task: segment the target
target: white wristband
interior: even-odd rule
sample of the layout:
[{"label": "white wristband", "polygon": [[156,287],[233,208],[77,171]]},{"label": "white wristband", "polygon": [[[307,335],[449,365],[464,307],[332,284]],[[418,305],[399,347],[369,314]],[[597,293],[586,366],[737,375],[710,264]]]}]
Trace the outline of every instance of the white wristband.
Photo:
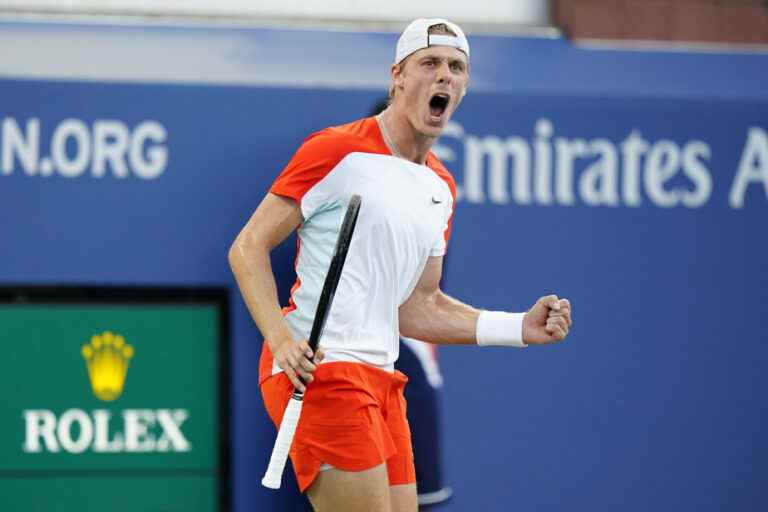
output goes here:
[{"label": "white wristband", "polygon": [[522,335],[524,313],[512,313],[492,311],[481,311],[476,324],[476,336],[477,344],[481,346],[495,345],[500,346],[526,347],[528,345],[523,342]]}]

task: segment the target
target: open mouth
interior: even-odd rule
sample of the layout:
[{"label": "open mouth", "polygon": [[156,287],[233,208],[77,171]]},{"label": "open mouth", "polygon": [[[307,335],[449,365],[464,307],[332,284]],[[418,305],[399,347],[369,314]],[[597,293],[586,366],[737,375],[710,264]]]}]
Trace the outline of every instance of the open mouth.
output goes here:
[{"label": "open mouth", "polygon": [[449,103],[450,97],[448,94],[439,93],[432,96],[429,103],[430,111],[431,115],[435,117],[441,117],[446,110]]}]

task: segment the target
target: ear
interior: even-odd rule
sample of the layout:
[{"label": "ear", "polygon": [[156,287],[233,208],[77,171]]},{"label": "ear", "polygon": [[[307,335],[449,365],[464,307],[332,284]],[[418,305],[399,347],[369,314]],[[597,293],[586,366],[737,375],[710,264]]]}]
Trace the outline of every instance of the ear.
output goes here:
[{"label": "ear", "polygon": [[397,88],[402,88],[405,77],[404,76],[404,67],[400,64],[392,64],[391,69],[391,77],[393,85]]}]

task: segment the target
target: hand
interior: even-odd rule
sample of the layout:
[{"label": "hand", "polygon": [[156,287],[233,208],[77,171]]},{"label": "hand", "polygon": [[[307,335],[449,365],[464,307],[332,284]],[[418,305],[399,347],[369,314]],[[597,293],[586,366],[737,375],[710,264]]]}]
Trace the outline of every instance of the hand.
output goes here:
[{"label": "hand", "polygon": [[324,352],[319,347],[313,359],[313,354],[306,340],[302,340],[297,343],[290,339],[286,339],[273,353],[273,356],[278,365],[286,374],[291,382],[297,390],[304,392],[306,389],[305,383],[311,383],[314,379],[312,373],[317,369],[317,365],[321,362],[324,357]]},{"label": "hand", "polygon": [[555,295],[549,295],[539,299],[525,315],[523,321],[523,342],[527,344],[545,344],[564,340],[568,334],[572,323],[570,302],[566,299],[560,299]]}]

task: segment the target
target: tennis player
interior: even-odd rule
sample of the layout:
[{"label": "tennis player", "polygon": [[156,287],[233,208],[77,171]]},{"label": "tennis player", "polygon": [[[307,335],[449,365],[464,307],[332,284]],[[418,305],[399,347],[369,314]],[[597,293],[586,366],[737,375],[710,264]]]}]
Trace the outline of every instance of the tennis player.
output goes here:
[{"label": "tennis player", "polygon": [[[304,390],[303,378],[309,385],[290,455],[299,486],[318,511],[416,512],[417,506],[414,464],[403,395],[406,377],[393,368],[398,355],[399,334],[433,343],[524,346],[565,340],[571,326],[570,302],[553,295],[542,297],[525,313],[481,311],[443,294],[439,285],[456,193],[455,181],[430,150],[465,95],[469,79],[470,48],[460,27],[444,19],[418,19],[409,24],[398,40],[395,59],[391,68],[390,105],[381,115],[322,130],[305,139],[230,248],[229,260],[245,301],[265,339],[260,362],[260,388],[269,415],[278,426],[294,386]],[[306,342],[346,205],[353,194],[362,195],[362,208],[318,352],[312,355]],[[297,278],[287,307],[280,311],[270,261],[270,251],[293,231],[298,230]]]}]

